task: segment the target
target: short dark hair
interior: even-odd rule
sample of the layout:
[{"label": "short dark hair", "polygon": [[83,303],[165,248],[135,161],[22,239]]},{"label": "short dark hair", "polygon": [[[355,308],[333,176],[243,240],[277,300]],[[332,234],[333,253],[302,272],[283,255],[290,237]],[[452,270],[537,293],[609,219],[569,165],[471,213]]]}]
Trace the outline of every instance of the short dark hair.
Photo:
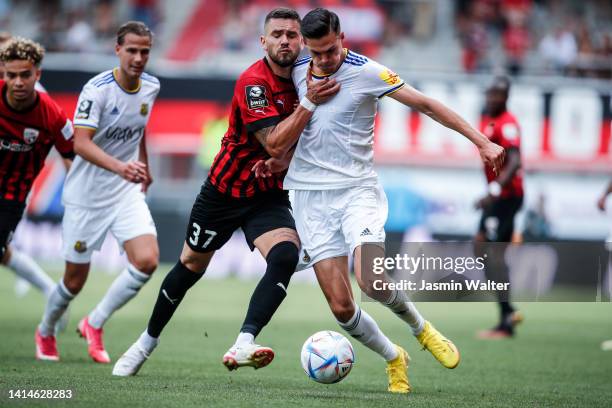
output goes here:
[{"label": "short dark hair", "polygon": [[145,23],[138,21],[128,21],[122,25],[118,30],[117,35],[117,45],[123,45],[126,35],[131,33],[140,36],[148,36],[152,42],[153,38],[153,33]]},{"label": "short dark hair", "polygon": [[487,89],[489,91],[501,91],[509,94],[511,86],[511,81],[509,77],[504,75],[499,75],[494,77]]},{"label": "short dark hair", "polygon": [[331,32],[338,34],[340,33],[340,22],[337,14],[324,8],[316,8],[305,15],[302,21],[301,30],[303,37],[311,39],[316,39],[321,38],[327,35]]},{"label": "short dark hair", "polygon": [[283,7],[279,7],[272,10],[266,15],[264,23],[264,28],[271,19],[286,19],[295,20],[301,23],[301,20],[298,12],[290,8]]}]

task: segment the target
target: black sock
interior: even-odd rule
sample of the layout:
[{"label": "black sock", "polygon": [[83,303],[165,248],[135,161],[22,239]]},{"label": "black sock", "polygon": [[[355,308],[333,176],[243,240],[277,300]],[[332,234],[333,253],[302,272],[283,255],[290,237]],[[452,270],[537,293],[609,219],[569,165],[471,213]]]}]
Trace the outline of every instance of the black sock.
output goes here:
[{"label": "black sock", "polygon": [[241,332],[251,333],[253,336],[257,336],[261,330],[270,320],[286,296],[286,292],[291,277],[298,262],[299,252],[295,244],[291,242],[285,241],[274,246],[269,252],[266,259],[267,263],[267,267],[265,275],[261,279],[252,295],[246,317],[242,326]]},{"label": "black sock", "polygon": [[167,275],[161,285],[157,300],[150,318],[147,331],[151,337],[158,338],[164,328],[169,321],[189,288],[190,288],[202,277],[204,273],[194,273],[187,268],[179,261]]},{"label": "black sock", "polygon": [[503,301],[499,302],[501,316],[502,322],[505,318],[505,317],[514,312],[514,308],[512,307],[508,301]]}]

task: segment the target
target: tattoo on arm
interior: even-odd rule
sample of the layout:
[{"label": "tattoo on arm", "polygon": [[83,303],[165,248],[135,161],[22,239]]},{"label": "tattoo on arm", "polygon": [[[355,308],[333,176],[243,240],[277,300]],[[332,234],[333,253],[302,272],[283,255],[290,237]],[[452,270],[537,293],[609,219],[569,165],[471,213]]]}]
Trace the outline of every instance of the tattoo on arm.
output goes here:
[{"label": "tattoo on arm", "polygon": [[267,144],[267,140],[272,131],[275,127],[276,126],[270,126],[272,127],[267,127],[259,130],[254,133],[254,134],[257,139],[262,145],[265,148]]}]

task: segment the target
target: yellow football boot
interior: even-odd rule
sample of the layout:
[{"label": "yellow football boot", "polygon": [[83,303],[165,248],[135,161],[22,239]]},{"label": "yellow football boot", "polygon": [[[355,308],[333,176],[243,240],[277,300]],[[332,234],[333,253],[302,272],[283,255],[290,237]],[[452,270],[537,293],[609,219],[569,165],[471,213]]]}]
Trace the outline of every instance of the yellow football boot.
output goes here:
[{"label": "yellow football boot", "polygon": [[409,393],[411,389],[408,378],[408,365],[410,361],[410,358],[407,352],[401,347],[396,345],[396,348],[398,352],[398,356],[393,360],[387,362],[387,366],[386,370],[389,382],[388,391],[394,393]]},{"label": "yellow football boot", "polygon": [[424,327],[421,333],[416,336],[423,349],[429,350],[436,359],[445,367],[451,369],[455,368],[460,363],[460,355],[458,349],[453,343],[445,337],[432,325],[426,320]]}]

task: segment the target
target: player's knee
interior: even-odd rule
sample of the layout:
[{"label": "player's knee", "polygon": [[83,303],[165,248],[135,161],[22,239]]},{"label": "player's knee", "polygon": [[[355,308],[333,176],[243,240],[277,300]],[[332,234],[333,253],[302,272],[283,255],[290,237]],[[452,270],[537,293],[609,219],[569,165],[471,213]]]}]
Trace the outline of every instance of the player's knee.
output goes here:
[{"label": "player's knee", "polygon": [[275,270],[280,274],[289,277],[293,274],[297,265],[299,258],[299,250],[293,242],[288,241],[284,241],[275,245],[267,254],[266,261],[269,265],[273,265]]},{"label": "player's knee", "polygon": [[157,251],[152,250],[145,253],[141,253],[136,255],[132,261],[132,265],[139,271],[146,274],[152,274],[156,269],[158,265],[158,261],[159,257]]},{"label": "player's knee", "polygon": [[346,299],[340,299],[334,300],[330,303],[330,307],[332,312],[334,316],[338,321],[343,323],[349,321],[353,316],[355,312],[355,306],[353,300],[347,297]]},{"label": "player's knee", "polygon": [[11,252],[9,247],[7,246],[1,246],[0,249],[0,263],[4,265],[8,265],[9,262],[11,257]]},{"label": "player's knee", "polygon": [[86,281],[86,275],[84,276],[77,276],[65,277],[63,282],[66,289],[73,295],[77,295],[82,289]]}]

